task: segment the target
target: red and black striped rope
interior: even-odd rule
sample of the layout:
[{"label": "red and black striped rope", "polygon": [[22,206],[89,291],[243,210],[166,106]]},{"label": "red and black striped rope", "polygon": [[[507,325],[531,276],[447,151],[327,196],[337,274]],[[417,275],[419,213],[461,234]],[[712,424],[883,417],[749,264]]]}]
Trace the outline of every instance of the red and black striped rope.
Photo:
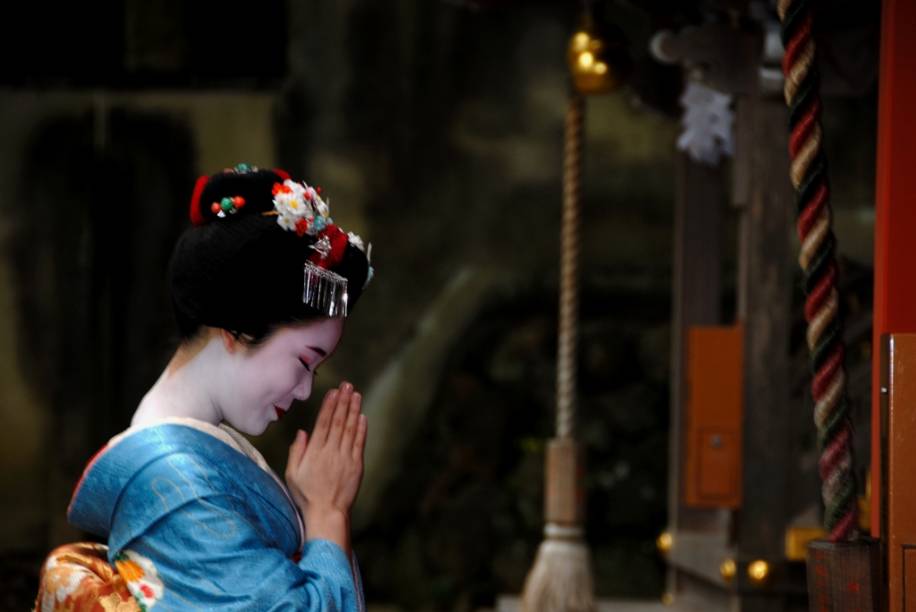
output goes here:
[{"label": "red and black striped rope", "polygon": [[789,108],[789,129],[790,176],[797,195],[797,230],[801,245],[799,263],[804,273],[805,317],[808,324],[807,336],[813,380],[811,385],[820,450],[819,469],[824,507],[824,526],[833,542],[855,538],[857,522],[856,488],[852,447],[852,430],[846,393],[845,354],[839,305],[838,272],[835,253],[836,241],[833,232],[826,158],[823,148],[819,78],[815,63],[815,44],[812,34],[812,9],[809,0],[779,0],[777,8],[782,24],[782,40],[784,47],[785,100]]}]

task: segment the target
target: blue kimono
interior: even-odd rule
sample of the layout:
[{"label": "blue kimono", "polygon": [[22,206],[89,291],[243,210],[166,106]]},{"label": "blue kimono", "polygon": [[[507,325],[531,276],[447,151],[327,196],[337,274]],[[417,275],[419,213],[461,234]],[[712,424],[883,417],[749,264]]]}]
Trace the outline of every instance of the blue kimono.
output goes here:
[{"label": "blue kimono", "polygon": [[259,455],[236,431],[196,421],[171,419],[160,424],[129,430],[112,440],[88,465],[75,491],[68,513],[72,525],[108,539],[108,556],[143,609],[170,610],[289,610],[351,612],[365,609],[358,570],[337,544],[324,540],[304,541],[304,530],[297,510],[284,486]]}]

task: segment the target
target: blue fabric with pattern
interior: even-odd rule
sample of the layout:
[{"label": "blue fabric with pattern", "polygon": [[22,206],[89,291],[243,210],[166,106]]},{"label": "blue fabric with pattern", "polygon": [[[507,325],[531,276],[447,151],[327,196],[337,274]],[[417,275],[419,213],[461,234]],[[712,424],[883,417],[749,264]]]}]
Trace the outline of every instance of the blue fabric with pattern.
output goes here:
[{"label": "blue fabric with pattern", "polygon": [[110,563],[125,549],[151,559],[164,586],[163,597],[155,603],[155,610],[287,610],[355,612],[365,608],[357,570],[338,545],[326,540],[312,540],[301,547],[297,510],[278,482],[249,458],[213,436],[185,425],[161,424],[129,434],[91,463],[76,491],[67,516],[74,526],[108,539]]}]

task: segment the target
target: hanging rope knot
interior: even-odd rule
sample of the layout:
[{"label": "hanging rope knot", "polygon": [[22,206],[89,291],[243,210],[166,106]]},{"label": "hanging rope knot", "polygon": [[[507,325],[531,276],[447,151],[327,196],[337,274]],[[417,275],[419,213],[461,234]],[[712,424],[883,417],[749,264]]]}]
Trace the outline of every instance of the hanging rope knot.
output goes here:
[{"label": "hanging rope knot", "polygon": [[812,12],[809,0],[779,0],[777,9],[782,25],[782,40],[785,52],[782,64],[785,77],[784,94],[789,110],[789,129],[790,178],[797,195],[797,230],[801,246],[798,261],[804,275],[805,317],[808,324],[807,339],[813,376],[811,387],[815,407],[814,415],[820,449],[819,472],[822,482],[822,498],[825,506],[824,525],[832,542],[854,538],[857,521],[856,490],[853,466],[852,432],[846,395],[845,355],[839,309],[835,247],[820,116],[822,111],[818,75],[815,64],[816,47],[812,32]]}]

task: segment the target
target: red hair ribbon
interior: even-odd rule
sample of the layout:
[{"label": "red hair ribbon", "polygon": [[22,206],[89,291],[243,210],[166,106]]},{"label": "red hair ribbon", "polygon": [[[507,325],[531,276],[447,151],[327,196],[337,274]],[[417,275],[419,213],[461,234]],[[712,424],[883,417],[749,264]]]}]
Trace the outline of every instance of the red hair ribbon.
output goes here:
[{"label": "red hair ribbon", "polygon": [[200,199],[203,191],[209,180],[209,176],[200,176],[197,180],[192,194],[190,206],[190,218],[192,223],[197,226],[202,225],[207,221],[203,218],[203,213],[200,207]]},{"label": "red hair ribbon", "polygon": [[317,241],[324,237],[328,238],[331,245],[331,249],[327,257],[322,257],[320,253],[316,252],[309,257],[309,261],[322,268],[328,269],[332,269],[339,265],[342,261],[348,245],[349,240],[347,235],[338,227],[334,224],[330,224],[316,236]]}]

